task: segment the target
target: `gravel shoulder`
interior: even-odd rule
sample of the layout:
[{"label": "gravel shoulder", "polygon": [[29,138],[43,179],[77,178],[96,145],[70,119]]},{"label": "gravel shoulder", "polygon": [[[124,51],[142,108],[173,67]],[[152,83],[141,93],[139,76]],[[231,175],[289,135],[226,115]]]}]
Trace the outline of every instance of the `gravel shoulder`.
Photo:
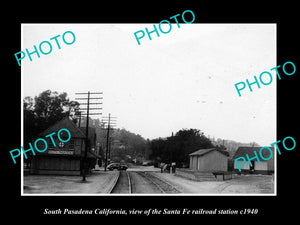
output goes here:
[{"label": "gravel shoulder", "polygon": [[186,179],[177,176],[173,174],[165,173],[153,173],[157,176],[162,179],[164,179],[168,182],[172,184],[179,190],[183,193],[192,194],[274,194],[274,188],[273,177],[270,175],[236,175],[233,179],[224,181],[207,181],[199,182]]}]

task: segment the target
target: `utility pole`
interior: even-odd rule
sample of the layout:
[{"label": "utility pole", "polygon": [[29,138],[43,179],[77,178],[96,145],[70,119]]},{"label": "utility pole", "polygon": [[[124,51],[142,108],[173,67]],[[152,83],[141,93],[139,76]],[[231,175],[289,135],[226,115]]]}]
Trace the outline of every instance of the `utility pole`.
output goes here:
[{"label": "utility pole", "polygon": [[172,174],[172,168],[173,154],[173,148],[172,150],[173,144],[173,133],[172,131],[171,142],[171,157],[170,170],[170,174]]},{"label": "utility pole", "polygon": [[86,115],[86,119],[85,142],[85,147],[84,156],[81,166],[82,164],[82,181],[86,182],[87,164],[87,156],[89,140],[88,141],[89,125],[89,115],[100,115],[103,113],[91,113],[88,111],[93,110],[102,110],[102,108],[90,108],[89,106],[93,104],[103,104],[101,103],[90,103],[91,98],[93,100],[103,99],[102,97],[98,97],[92,98],[90,96],[91,94],[95,94],[99,95],[100,94],[104,94],[101,92],[89,92],[89,91],[86,93],[74,93],[77,95],[87,95],[87,98],[74,98],[77,100],[87,100],[87,103],[80,103],[80,105],[87,105],[87,108],[80,108],[80,110],[86,110],[86,114],[82,114],[80,111],[80,117],[81,119],[81,115]]},{"label": "utility pole", "polygon": [[108,146],[109,151],[108,152],[108,158],[111,159],[111,149],[112,137],[109,137]]},{"label": "utility pole", "polygon": [[81,120],[81,112],[79,112],[79,119],[78,128],[80,128]]},{"label": "utility pole", "polygon": [[108,155],[108,153],[110,157],[110,143],[109,145],[110,140],[109,135],[111,127],[117,125],[115,124],[116,120],[116,117],[111,117],[111,116],[110,112],[108,117],[103,117],[104,124],[105,123],[107,123],[107,130],[106,145],[105,162],[105,171],[107,171],[107,167]]},{"label": "utility pole", "polygon": [[106,146],[106,150],[105,165],[105,172],[107,169],[107,158],[109,146],[109,137],[110,123],[110,114],[109,112],[109,116],[107,130],[107,135]]}]

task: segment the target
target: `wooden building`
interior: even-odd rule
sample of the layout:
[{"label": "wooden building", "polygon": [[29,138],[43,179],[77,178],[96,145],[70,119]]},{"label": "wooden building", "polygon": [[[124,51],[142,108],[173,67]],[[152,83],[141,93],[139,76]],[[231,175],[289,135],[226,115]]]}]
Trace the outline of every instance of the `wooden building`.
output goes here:
[{"label": "wooden building", "polygon": [[[244,157],[247,161],[243,164],[243,159],[238,160],[238,163],[243,165],[241,165],[240,164],[241,172],[242,173],[247,173],[266,174],[270,174],[274,173],[274,148],[272,147],[268,147],[273,150],[272,151],[272,158],[266,161],[261,159],[259,159],[260,162],[255,158],[251,160],[251,166],[246,157],[246,153],[250,159],[256,156],[255,155],[254,150],[260,158],[259,154],[261,147],[239,147],[235,153],[233,157],[234,160],[240,157]],[[266,150],[262,151],[261,152],[262,156],[266,159],[270,157],[270,151]],[[240,172],[238,168],[236,163],[234,161],[234,169],[236,172]]]},{"label": "wooden building", "polygon": [[[48,145],[48,149],[44,152],[36,152],[36,155],[30,157],[31,162],[30,169],[30,173],[35,174],[49,174],[72,175],[80,175],[82,171],[83,167],[83,162],[85,147],[85,134],[82,130],[86,128],[78,128],[67,116],[65,118],[55,124],[44,131],[40,133],[38,137],[42,138],[46,140]],[[91,128],[89,129],[88,148],[86,168],[89,170],[93,167],[96,162],[97,155],[93,151],[92,149],[95,148],[96,135],[94,130]],[[57,132],[63,128],[68,129],[71,135],[71,139],[67,142],[63,143],[58,139]],[[52,136],[56,146],[54,146],[52,142],[50,137],[46,138],[44,137],[54,132],[56,134]],[[61,132],[60,135],[61,138],[68,137],[66,133]],[[43,150],[43,147],[39,148]]]},{"label": "wooden building", "polygon": [[219,148],[210,148],[208,149],[201,149],[197,151],[190,154],[189,153],[190,161],[190,169],[193,170],[206,172],[223,171],[227,171],[228,169],[228,156],[229,156],[228,152],[223,150]]}]

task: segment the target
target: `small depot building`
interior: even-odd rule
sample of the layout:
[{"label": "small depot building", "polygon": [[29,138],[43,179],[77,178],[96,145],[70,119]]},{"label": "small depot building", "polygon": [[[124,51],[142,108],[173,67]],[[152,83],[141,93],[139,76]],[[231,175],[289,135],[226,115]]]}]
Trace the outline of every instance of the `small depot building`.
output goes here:
[{"label": "small depot building", "polygon": [[[268,147],[273,150],[272,151],[273,152],[272,156],[269,160],[265,161],[266,160],[259,159],[259,163],[257,159],[258,158],[254,158],[255,156],[254,150],[258,156],[261,148],[262,147],[249,147],[243,146],[238,148],[233,157],[234,161],[234,168],[235,172],[240,173],[246,174],[250,173],[259,174],[273,174],[274,172],[274,148],[272,147]],[[261,151],[262,156],[265,158],[269,158],[271,153],[270,152],[270,151]],[[244,157],[246,161],[242,159],[237,160],[237,163],[234,160],[240,157]],[[249,158],[251,163],[251,165],[247,159],[246,154]],[[241,171],[239,171],[237,164],[238,162]]]},{"label": "small depot building", "polygon": [[232,175],[231,172],[228,172],[228,159],[229,153],[226,151],[218,147],[206,149],[201,149],[190,154],[189,153],[190,163],[189,169],[177,168],[175,173],[178,176],[197,181],[210,181],[225,180],[232,179]]},{"label": "small depot building", "polygon": [[228,156],[229,156],[228,152],[218,148],[210,148],[208,149],[201,149],[197,151],[190,154],[189,153],[190,161],[190,169],[200,171],[206,172],[219,171],[228,171]]},{"label": "small depot building", "polygon": [[[85,139],[85,133],[81,130],[85,130],[82,128],[78,128],[67,116],[65,118],[51,126],[37,136],[44,137],[54,132],[56,134],[52,136],[56,146],[54,146],[50,138],[46,138],[48,146],[48,149],[44,152],[36,152],[36,156],[32,155],[30,157],[30,174],[44,174],[67,175],[81,175],[84,165]],[[86,170],[89,171],[94,167],[96,163],[97,155],[93,150],[95,147],[95,132],[92,130],[95,128],[89,128],[89,131],[87,159],[85,165]],[[57,132],[63,128],[68,129],[71,135],[71,139],[67,142],[63,143],[58,139]],[[69,135],[61,132],[59,137],[63,137]],[[42,145],[39,149],[43,149]]]}]

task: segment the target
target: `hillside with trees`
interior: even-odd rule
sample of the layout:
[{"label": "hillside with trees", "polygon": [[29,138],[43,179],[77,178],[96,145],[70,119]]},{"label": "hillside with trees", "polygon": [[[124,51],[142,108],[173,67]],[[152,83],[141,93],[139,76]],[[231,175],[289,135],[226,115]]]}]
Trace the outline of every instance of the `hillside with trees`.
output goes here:
[{"label": "hillside with trees", "polygon": [[[111,129],[109,137],[110,153],[111,154],[107,156],[113,161],[121,161],[121,160],[134,162],[133,161],[141,162],[148,158],[150,153],[148,141],[138,134],[133,133],[129,131],[124,128],[120,129],[119,127],[115,129]],[[104,158],[105,156],[107,137],[107,127],[99,119],[95,119],[89,118],[89,126],[95,128],[97,136],[96,142],[98,143],[100,155]],[[81,120],[81,125],[82,127],[86,126],[86,119],[84,116]]]},{"label": "hillside with trees", "polygon": [[231,159],[237,149],[241,146],[247,146],[251,147],[252,146],[256,147],[260,147],[260,145],[254,142],[248,143],[239,142],[232,140],[228,140],[217,138],[218,139],[212,138],[211,141],[214,146],[219,146],[226,149],[229,153],[229,156]]},{"label": "hillside with trees", "polygon": [[[28,143],[37,137],[38,134],[66,116],[70,117],[73,122],[77,124],[77,126],[84,127],[86,126],[86,117],[81,117],[79,120],[79,103],[75,101],[70,101],[66,92],[60,93],[55,91],[47,90],[32,98],[27,96],[23,100],[24,126],[24,143]],[[148,157],[149,153],[148,143],[144,138],[137,134],[135,134],[123,128],[124,129],[112,129],[110,135],[110,140],[109,140],[111,152],[111,158],[115,158],[116,160],[133,159],[138,159],[141,161]],[[89,118],[89,127],[95,128],[97,137],[96,142],[99,149],[99,153],[104,159],[104,154],[106,147],[107,130],[103,123],[98,119]]]},{"label": "hillside with trees", "polygon": [[[181,129],[173,135],[165,138],[158,138],[151,140],[147,140],[140,135],[131,132],[124,128],[120,129],[111,129],[109,143],[111,149],[109,157],[116,162],[122,160],[126,161],[141,162],[145,160],[150,159],[156,162],[164,162],[166,163],[175,162],[179,165],[184,165],[188,164],[189,158],[189,154],[202,148],[218,147],[229,152],[229,156],[232,157],[239,146],[253,146],[258,147],[259,145],[255,143],[242,143],[231,140],[227,140],[211,138],[207,138],[202,131],[195,129]],[[24,143],[29,143],[41,132],[68,115],[74,123],[81,127],[86,127],[86,117],[81,117],[79,122],[78,111],[79,113],[79,103],[68,99],[67,92],[59,93],[54,91],[46,90],[33,98],[29,97],[25,97],[23,101],[24,117]],[[107,130],[104,124],[98,119],[89,118],[89,126],[95,128],[97,137],[96,141],[99,154],[104,158],[106,150],[107,134]]]},{"label": "hillside with trees", "polygon": [[204,134],[204,133],[197,129],[183,129],[178,131],[175,135],[162,139],[162,138],[155,139],[150,142],[150,146],[151,152],[150,158],[155,161],[168,163],[175,162],[179,166],[183,165],[187,165],[189,161],[189,154],[193,152],[202,148],[209,148],[214,147],[212,143]]}]

